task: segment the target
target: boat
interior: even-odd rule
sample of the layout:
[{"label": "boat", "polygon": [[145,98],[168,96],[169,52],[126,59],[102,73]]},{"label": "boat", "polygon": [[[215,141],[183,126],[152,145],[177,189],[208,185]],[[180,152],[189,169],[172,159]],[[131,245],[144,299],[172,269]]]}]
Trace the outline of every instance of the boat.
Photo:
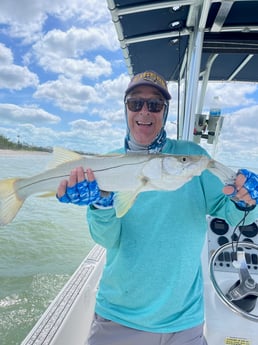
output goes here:
[{"label": "boat", "polygon": [[[114,23],[129,75],[133,75],[144,70],[155,70],[164,76],[167,81],[177,82],[181,97],[178,108],[177,131],[178,139],[193,140],[200,143],[206,139],[212,146],[217,144],[222,123],[220,114],[207,120],[203,112],[204,99],[209,81],[240,82],[258,82],[258,1],[238,0],[159,0],[155,1],[145,0],[106,0]],[[207,216],[207,236],[202,255],[202,259],[205,293],[205,334],[209,345],[258,345],[258,306],[256,302],[258,294],[258,220],[252,224],[240,225],[234,230],[223,220]],[[105,259],[105,250],[96,245],[75,272],[24,340],[21,345],[83,345],[87,337],[93,315],[95,296]],[[237,293],[239,298],[233,298]]]}]

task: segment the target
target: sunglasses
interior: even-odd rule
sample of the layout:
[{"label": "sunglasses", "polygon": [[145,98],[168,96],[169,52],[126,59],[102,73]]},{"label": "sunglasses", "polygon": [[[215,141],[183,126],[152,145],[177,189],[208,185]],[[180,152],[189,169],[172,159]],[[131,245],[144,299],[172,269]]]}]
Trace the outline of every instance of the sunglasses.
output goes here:
[{"label": "sunglasses", "polygon": [[152,99],[134,98],[128,98],[125,103],[127,104],[129,110],[134,112],[138,112],[139,111],[143,108],[145,102],[147,104],[147,108],[149,112],[153,112],[156,113],[161,111],[166,103],[164,100],[158,99]]}]

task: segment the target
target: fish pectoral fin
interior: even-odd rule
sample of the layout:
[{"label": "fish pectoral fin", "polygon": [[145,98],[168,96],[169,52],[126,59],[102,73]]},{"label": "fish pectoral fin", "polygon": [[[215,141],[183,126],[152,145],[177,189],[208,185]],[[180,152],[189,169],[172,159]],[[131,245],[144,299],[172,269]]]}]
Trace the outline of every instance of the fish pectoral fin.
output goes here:
[{"label": "fish pectoral fin", "polygon": [[119,218],[120,218],[125,215],[132,206],[138,194],[138,191],[133,191],[135,192],[121,192],[115,193],[114,200],[114,207],[116,212],[116,216]]},{"label": "fish pectoral fin", "polygon": [[72,151],[58,147],[54,147],[53,150],[53,160],[49,163],[48,168],[51,169],[55,168],[59,165],[72,161],[78,160],[82,158],[82,155]]}]

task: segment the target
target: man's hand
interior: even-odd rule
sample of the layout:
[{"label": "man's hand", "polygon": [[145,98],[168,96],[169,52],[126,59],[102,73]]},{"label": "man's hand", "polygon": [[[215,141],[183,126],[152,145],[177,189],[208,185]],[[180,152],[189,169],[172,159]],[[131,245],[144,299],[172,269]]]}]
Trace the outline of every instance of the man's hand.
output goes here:
[{"label": "man's hand", "polygon": [[258,201],[258,175],[248,170],[244,169],[240,169],[237,174],[237,176],[234,185],[228,185],[223,188],[223,192],[231,198],[236,204],[240,208],[244,210],[253,209]]},{"label": "man's hand", "polygon": [[59,184],[57,192],[57,198],[60,202],[67,203],[71,203],[82,206],[83,205],[90,205],[94,204],[98,208],[107,207],[111,207],[113,204],[113,193],[110,193],[106,196],[102,196],[99,187],[95,178],[94,174],[91,169],[87,169],[85,174],[82,167],[79,167],[72,170],[70,176],[68,180],[64,180]]}]

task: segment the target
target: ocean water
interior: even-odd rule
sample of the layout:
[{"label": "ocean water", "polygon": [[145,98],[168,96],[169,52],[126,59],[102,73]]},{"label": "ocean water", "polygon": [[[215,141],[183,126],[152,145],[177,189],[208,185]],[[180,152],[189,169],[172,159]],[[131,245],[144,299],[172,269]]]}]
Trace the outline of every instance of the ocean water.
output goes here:
[{"label": "ocean water", "polygon": [[[19,345],[30,330],[90,250],[94,244],[90,237],[85,219],[85,208],[72,205],[60,204],[55,197],[44,198],[33,196],[26,200],[15,220],[6,226],[0,228],[0,345]],[[28,177],[43,171],[51,158],[50,154],[33,153],[4,155],[0,152],[0,179],[15,177]]]}]

